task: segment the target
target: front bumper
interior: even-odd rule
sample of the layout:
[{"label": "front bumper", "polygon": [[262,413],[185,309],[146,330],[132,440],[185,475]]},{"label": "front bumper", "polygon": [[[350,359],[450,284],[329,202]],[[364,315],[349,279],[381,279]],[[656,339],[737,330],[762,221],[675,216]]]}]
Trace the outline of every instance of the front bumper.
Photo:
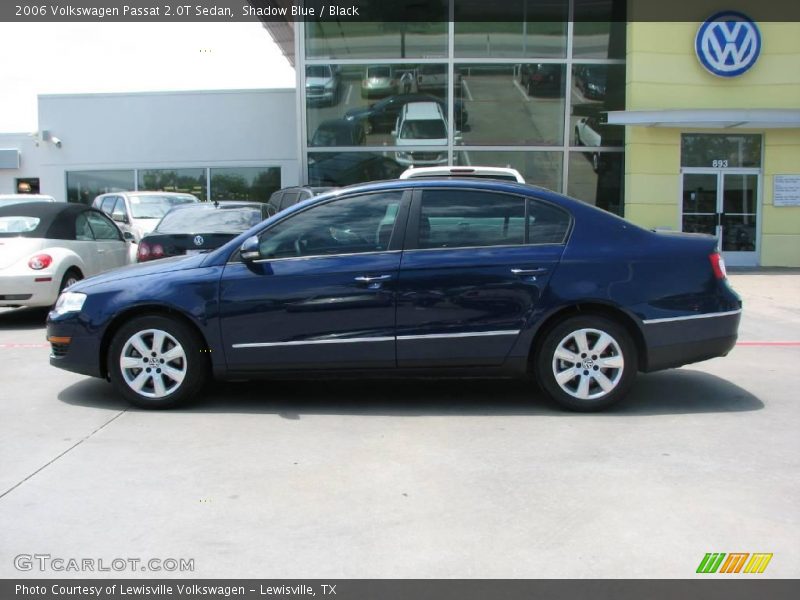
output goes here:
[{"label": "front bumper", "polygon": [[103,377],[100,361],[101,355],[100,351],[101,335],[88,331],[79,314],[69,314],[53,318],[48,318],[47,327],[47,339],[51,345],[51,352],[49,360],[51,365],[65,370],[93,377]]},{"label": "front bumper", "polygon": [[45,272],[32,275],[8,275],[0,276],[0,307],[7,306],[50,306],[56,302],[60,283],[54,274]]},{"label": "front bumper", "polygon": [[649,322],[645,321],[642,329],[647,349],[647,361],[642,370],[648,372],[671,368],[727,355],[735,345],[738,335],[738,330],[742,309],[738,310],[699,316],[695,318],[660,319]]}]

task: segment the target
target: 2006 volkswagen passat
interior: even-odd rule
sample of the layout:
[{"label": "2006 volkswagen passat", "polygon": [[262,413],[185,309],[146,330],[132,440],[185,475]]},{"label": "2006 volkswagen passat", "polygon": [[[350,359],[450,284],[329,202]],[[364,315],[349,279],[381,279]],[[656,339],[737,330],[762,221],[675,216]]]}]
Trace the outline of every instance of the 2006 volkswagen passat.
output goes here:
[{"label": "2006 volkswagen passat", "polygon": [[51,364],[75,372],[108,379],[128,401],[145,408],[166,408],[195,397],[209,377],[232,379],[309,374],[464,375],[532,376],[545,393],[567,409],[597,410],[624,397],[638,371],[654,371],[727,354],[736,341],[742,303],[727,283],[723,262],[712,236],[651,232],[591,206],[545,190],[511,182],[459,179],[393,181],[345,188],[306,201],[275,215],[210,254],[158,261],[83,280],[64,292],[49,316],[47,334],[52,345]]}]

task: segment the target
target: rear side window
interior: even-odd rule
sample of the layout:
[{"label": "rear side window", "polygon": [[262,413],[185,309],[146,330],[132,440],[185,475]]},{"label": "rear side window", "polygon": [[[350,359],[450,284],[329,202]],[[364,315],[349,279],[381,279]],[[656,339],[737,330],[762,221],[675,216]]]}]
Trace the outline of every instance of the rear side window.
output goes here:
[{"label": "rear side window", "polygon": [[570,219],[568,212],[549,204],[531,199],[528,203],[528,244],[562,244],[565,240],[569,229]]},{"label": "rear side window", "polygon": [[449,248],[512,245],[522,245],[525,241],[525,199],[517,196],[479,191],[449,190],[430,190],[423,193],[420,218],[419,239],[419,248]]},{"label": "rear side window", "polygon": [[298,191],[292,191],[290,192],[285,192],[281,200],[280,209],[282,210],[291,206],[298,202]]},{"label": "rear side window", "polygon": [[501,246],[531,244],[560,244],[565,241],[571,219],[566,211],[546,203],[513,195],[473,190],[426,190],[423,194],[421,207],[418,248],[456,248]]}]

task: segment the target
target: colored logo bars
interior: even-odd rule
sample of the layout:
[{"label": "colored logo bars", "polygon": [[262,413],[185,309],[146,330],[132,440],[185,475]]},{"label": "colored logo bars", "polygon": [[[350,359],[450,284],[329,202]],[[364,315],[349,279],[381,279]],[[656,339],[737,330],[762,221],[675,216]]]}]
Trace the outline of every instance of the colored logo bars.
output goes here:
[{"label": "colored logo bars", "polygon": [[704,557],[697,568],[696,572],[705,574],[714,573],[727,573],[725,574],[743,573],[750,574],[763,573],[774,555],[771,553],[706,553]]}]

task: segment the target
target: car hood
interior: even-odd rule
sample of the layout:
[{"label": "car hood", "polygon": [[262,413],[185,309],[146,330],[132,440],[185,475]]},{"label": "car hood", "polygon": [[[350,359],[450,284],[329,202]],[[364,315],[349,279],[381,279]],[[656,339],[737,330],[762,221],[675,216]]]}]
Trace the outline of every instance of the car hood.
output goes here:
[{"label": "car hood", "polygon": [[329,77],[309,77],[306,81],[306,87],[319,86],[324,86],[333,80]]},{"label": "car hood", "polygon": [[370,107],[352,108],[345,112],[345,118],[349,120],[357,119],[365,117],[369,115],[373,112],[373,106],[368,106]]},{"label": "car hood", "polygon": [[198,254],[199,255],[173,257],[144,263],[130,265],[92,277],[82,280],[72,286],[69,291],[86,292],[95,285],[138,277],[161,274],[200,267],[208,254]]}]

